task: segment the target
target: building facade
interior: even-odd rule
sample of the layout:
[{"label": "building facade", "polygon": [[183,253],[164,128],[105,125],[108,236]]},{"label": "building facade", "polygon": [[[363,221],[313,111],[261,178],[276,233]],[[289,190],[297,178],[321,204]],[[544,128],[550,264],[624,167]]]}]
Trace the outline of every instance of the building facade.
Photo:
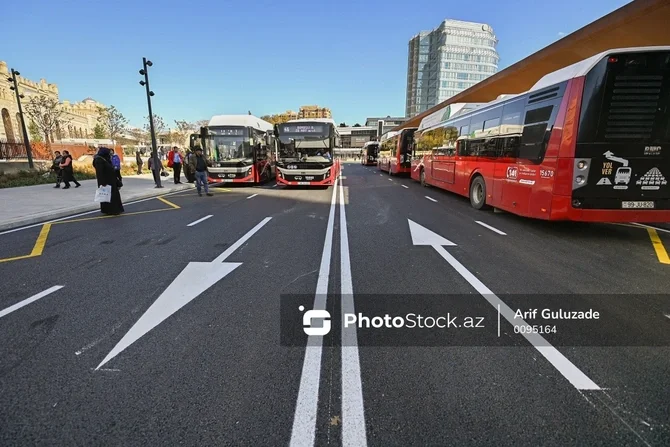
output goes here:
[{"label": "building facade", "polygon": [[330,109],[325,107],[320,107],[316,105],[309,105],[300,107],[298,114],[298,119],[323,118],[332,118],[332,114]]},{"label": "building facade", "polygon": [[498,69],[499,57],[496,47],[498,42],[492,28],[488,24],[451,20],[445,20],[438,27],[431,31],[422,31],[410,40],[408,46],[408,63],[406,101],[406,117],[412,117],[450,98],[496,73]]},{"label": "building facade", "polygon": [[408,118],[404,117],[392,117],[389,116],[376,118],[378,117],[367,118],[366,121],[365,126],[372,127],[378,129],[379,121],[383,121],[383,129],[381,133],[382,135],[407,121]]},{"label": "building facade", "polygon": [[[81,102],[70,103],[69,101],[63,101],[60,105],[64,112],[62,116],[63,126],[49,137],[54,142],[66,138],[88,138],[93,137],[95,127],[98,121],[98,107],[105,107],[91,98],[87,98]],[[5,61],[0,61],[0,116],[2,120],[0,127],[0,140],[11,142],[22,142],[23,138],[18,108],[14,91],[10,90],[10,84],[5,80],[12,75]],[[49,83],[43,78],[38,83],[18,75],[17,79],[20,93],[24,95],[23,103],[30,101],[30,97],[44,95],[59,100],[58,85]],[[23,108],[27,126],[32,122]],[[42,140],[47,136],[41,135]]]}]

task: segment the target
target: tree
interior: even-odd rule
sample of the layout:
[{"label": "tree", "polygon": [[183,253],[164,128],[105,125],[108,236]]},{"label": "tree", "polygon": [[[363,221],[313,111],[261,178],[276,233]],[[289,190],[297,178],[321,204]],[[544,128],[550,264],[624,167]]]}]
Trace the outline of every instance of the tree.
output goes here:
[{"label": "tree", "polygon": [[200,127],[204,127],[208,126],[209,122],[209,120],[199,120],[194,123],[195,130],[196,128],[199,132]]},{"label": "tree", "polygon": [[184,120],[176,120],[174,121],[176,128],[172,130],[174,137],[172,142],[173,144],[182,145],[186,144],[186,141],[191,133],[195,133],[196,127],[194,123],[188,122]]},{"label": "tree", "polygon": [[30,139],[31,141],[38,142],[42,142],[43,140],[42,135],[40,131],[40,129],[35,122],[31,120],[30,124],[29,124],[28,128]]},{"label": "tree", "polygon": [[145,130],[137,128],[126,128],[125,132],[131,136],[133,140],[141,145],[142,143],[147,142],[150,138]]},{"label": "tree", "polygon": [[352,127],[360,127],[362,126],[358,123],[357,123]]},{"label": "tree", "polygon": [[[165,131],[166,126],[164,121],[161,117],[157,115],[153,115],[153,120],[155,135],[158,142],[159,138],[159,135]],[[146,119],[146,123],[144,126],[145,131],[149,134],[149,139],[151,130],[150,123],[148,115],[145,119]]]},{"label": "tree", "polygon": [[51,97],[43,95],[31,96],[29,100],[25,105],[26,112],[30,117],[37,127],[39,133],[45,136],[45,139],[48,149],[53,141],[52,134],[65,127],[66,121],[63,116],[65,112],[60,106],[57,98]]},{"label": "tree", "polygon": [[344,123],[340,123],[339,126],[340,127],[348,127],[346,123],[342,122]]},{"label": "tree", "polygon": [[108,137],[114,142],[115,142],[125,129],[128,123],[127,119],[123,116],[124,115],[113,106],[107,107],[99,107],[98,110],[99,113],[98,118],[98,124],[102,126]]},{"label": "tree", "polygon": [[102,124],[98,123],[94,128],[93,133],[93,138],[98,139],[103,139],[107,136],[106,135],[105,129]]}]

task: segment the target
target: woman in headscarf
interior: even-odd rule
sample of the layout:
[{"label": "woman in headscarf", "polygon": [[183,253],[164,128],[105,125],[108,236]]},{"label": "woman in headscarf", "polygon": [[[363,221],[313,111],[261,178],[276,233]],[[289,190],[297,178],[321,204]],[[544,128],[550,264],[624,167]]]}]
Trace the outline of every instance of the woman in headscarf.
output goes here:
[{"label": "woman in headscarf", "polygon": [[118,186],[116,173],[112,162],[110,148],[101,147],[93,160],[93,166],[96,172],[96,177],[98,186],[111,186],[111,202],[101,202],[101,212],[110,215],[116,215],[120,214],[124,211]]}]

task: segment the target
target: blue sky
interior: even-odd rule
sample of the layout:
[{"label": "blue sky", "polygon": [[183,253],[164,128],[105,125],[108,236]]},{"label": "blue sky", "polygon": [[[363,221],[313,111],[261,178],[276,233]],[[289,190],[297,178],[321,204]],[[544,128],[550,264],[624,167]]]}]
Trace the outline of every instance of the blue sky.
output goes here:
[{"label": "blue sky", "polygon": [[4,38],[0,40],[0,59],[34,81],[43,78],[58,84],[61,98],[77,102],[88,96],[121,110],[133,125],[142,125],[148,109],[138,73],[145,55],[155,63],[150,72],[154,112],[171,125],[175,119],[198,120],[221,114],[251,112],[258,116],[314,104],[330,107],[337,122],[363,122],[367,116],[404,115],[408,40],[419,31],[432,29],[446,18],[490,23],[499,40],[500,70],[566,35],[630,2],[622,0],[560,0],[560,7],[535,0],[483,0],[349,1],[324,2],[300,0],[138,1],[63,0],[52,2],[25,0],[6,2],[1,20]]}]

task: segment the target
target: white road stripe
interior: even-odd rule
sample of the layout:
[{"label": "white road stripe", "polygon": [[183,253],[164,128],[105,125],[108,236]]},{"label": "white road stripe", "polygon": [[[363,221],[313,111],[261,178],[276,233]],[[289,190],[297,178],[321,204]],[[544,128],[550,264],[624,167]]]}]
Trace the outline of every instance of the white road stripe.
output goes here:
[{"label": "white road stripe", "polygon": [[256,194],[258,193],[254,194],[250,196],[249,196],[245,199],[250,199],[255,197],[259,194]]},{"label": "white road stripe", "polygon": [[[355,326],[347,328],[342,324],[342,359],[341,363],[342,385],[342,446],[363,447],[367,446],[361,376],[357,340],[357,331]],[[351,269],[343,185],[340,183],[340,231],[341,235],[340,248],[341,292],[342,314],[355,314],[354,296]]]},{"label": "white road stripe", "polygon": [[273,188],[278,186],[278,184],[276,183],[272,186]]},{"label": "white road stripe", "polygon": [[475,221],[475,222],[484,227],[501,235],[506,235],[506,233],[491,226],[483,222],[479,221]]},{"label": "white road stripe", "polygon": [[212,215],[208,215],[189,224],[186,226],[190,227],[194,226],[214,216]]},{"label": "white road stripe", "polygon": [[389,178],[389,179],[387,180],[392,181],[394,180]]},{"label": "white road stripe", "polygon": [[11,306],[1,311],[0,312],[0,318],[1,318],[17,310],[38,300],[64,287],[65,286],[57,285],[43,291],[33,296]]},{"label": "white road stripe", "polygon": [[670,230],[652,226],[641,224],[633,222],[632,224],[633,224],[640,227],[655,229],[656,231],[667,232],[665,233],[670,233]]},{"label": "white road stripe", "polygon": [[[596,384],[539,334],[535,333],[522,333],[523,336],[576,388],[580,390],[600,390],[601,388]],[[497,310],[500,305],[500,312],[507,321],[514,326],[527,326],[528,324],[523,320],[514,318],[515,312],[509,307],[442,246],[432,246],[436,251]]]},{"label": "white road stripe", "polygon": [[425,198],[433,202],[437,202],[438,201],[428,196],[425,196]]},{"label": "white road stripe", "polygon": [[[50,220],[13,229],[0,232],[0,236],[2,235],[42,226],[47,223],[52,223],[70,219],[88,215],[101,212],[98,210],[89,211],[77,214],[71,215],[56,219]],[[129,202],[123,204],[124,206],[133,204],[140,203],[155,199],[158,197],[165,197],[185,192],[186,190],[179,190],[158,196],[154,196]]]},{"label": "white road stripe", "polygon": [[[317,413],[322,354],[322,336],[309,336],[307,343],[293,423],[290,443],[290,447],[296,447],[301,446],[314,447]],[[338,179],[336,179],[334,185],[324,244],[318,277],[313,310],[325,310],[328,290],[336,204],[338,184]]]},{"label": "white road stripe", "polygon": [[379,175],[382,176],[384,175],[380,173]]},{"label": "white road stripe", "polygon": [[402,187],[408,189],[408,186],[404,185],[402,185]]}]

